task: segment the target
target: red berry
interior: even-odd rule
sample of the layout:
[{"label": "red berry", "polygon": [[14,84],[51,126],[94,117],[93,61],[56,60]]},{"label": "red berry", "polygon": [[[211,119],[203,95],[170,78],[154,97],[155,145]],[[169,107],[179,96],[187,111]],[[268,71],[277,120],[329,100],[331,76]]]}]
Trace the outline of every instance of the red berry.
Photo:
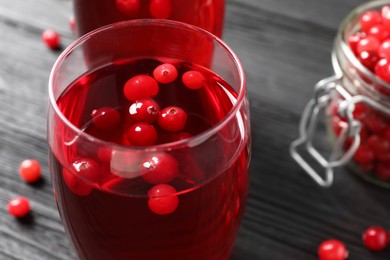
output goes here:
[{"label": "red berry", "polygon": [[390,83],[390,63],[389,63],[387,58],[382,58],[384,59],[379,60],[376,65],[375,68],[375,72],[376,76],[377,76],[384,81]]},{"label": "red berry", "polygon": [[51,29],[48,29],[44,30],[41,36],[42,39],[45,45],[52,49],[57,49],[59,48],[60,40],[60,36],[58,33]]},{"label": "red berry", "polygon": [[367,105],[363,103],[356,103],[353,112],[353,117],[356,119],[361,120],[367,117],[371,112],[372,111],[370,107]]},{"label": "red berry", "polygon": [[374,113],[364,119],[364,123],[368,130],[369,130],[372,132],[377,134],[381,134],[385,129],[387,125],[386,121],[384,120],[383,116],[377,113]]},{"label": "red berry", "polygon": [[76,175],[80,177],[81,179],[94,183],[99,181],[100,177],[100,172],[99,165],[93,160],[89,158],[81,158],[76,160],[71,164]]},{"label": "red berry", "polygon": [[381,10],[382,17],[382,21],[383,25],[387,28],[390,29],[390,12],[389,14],[390,6],[388,5],[384,6],[383,6]]},{"label": "red berry", "polygon": [[365,246],[369,249],[374,251],[378,251],[382,250],[386,247],[387,243],[387,236],[386,231],[382,228],[378,226],[372,226],[365,231],[363,235],[363,241]]},{"label": "red berry", "polygon": [[83,180],[82,180],[73,173],[64,168],[63,167],[62,173],[63,179],[67,187],[75,194],[79,196],[85,196],[89,195],[92,191],[92,187],[88,183]]},{"label": "red berry", "polygon": [[379,59],[378,55],[376,51],[363,51],[357,55],[358,60],[361,62],[364,67],[373,72],[375,71],[375,67]]},{"label": "red berry", "polygon": [[390,58],[390,39],[383,41],[380,46],[378,50],[378,56],[381,58]]},{"label": "red berry", "polygon": [[372,151],[368,146],[364,145],[360,145],[358,149],[356,151],[353,157],[354,160],[360,165],[366,165],[371,163],[374,159],[374,154]]},{"label": "red berry", "polygon": [[178,206],[179,200],[176,194],[176,189],[168,184],[158,184],[151,188],[148,192],[149,197],[148,204],[150,210],[156,214],[161,215],[165,215],[170,214],[174,212]]},{"label": "red berry", "polygon": [[174,65],[167,63],[160,65],[154,69],[153,74],[154,78],[160,83],[165,84],[173,82],[176,78],[177,78],[178,74],[176,67]]},{"label": "red berry", "polygon": [[187,132],[180,132],[176,134],[174,134],[173,139],[173,141],[177,141],[185,139],[192,137],[192,134],[191,134]]},{"label": "red berry", "polygon": [[151,0],[149,6],[149,11],[150,13],[153,18],[162,19],[166,19],[170,17],[172,12],[172,5],[171,0]]},{"label": "red berry", "polygon": [[120,114],[116,109],[109,107],[104,107],[97,109],[93,110],[91,114],[94,125],[100,129],[105,130],[110,129],[116,126],[120,121],[121,117],[120,118]]},{"label": "red berry", "polygon": [[348,43],[351,49],[356,56],[357,54],[357,46],[359,42],[367,36],[364,32],[357,32],[348,37]]},{"label": "red berry", "polygon": [[378,163],[375,167],[374,172],[378,179],[380,179],[384,181],[390,181],[390,166],[389,161],[388,159],[386,163]]},{"label": "red berry", "polygon": [[23,161],[22,161],[19,167],[19,171],[20,175],[25,181],[30,183],[35,182],[40,179],[41,175],[41,167],[39,162],[35,160],[27,159]]},{"label": "red berry", "polygon": [[135,121],[136,122],[143,122],[151,124],[152,123],[156,120],[160,111],[160,107],[159,106],[156,102],[151,99],[144,99],[134,102],[129,108],[129,112],[131,119]]},{"label": "red berry", "polygon": [[125,83],[124,90],[124,94],[126,98],[130,101],[134,101],[153,97],[157,95],[159,91],[159,87],[157,81],[152,77],[145,75],[138,75],[131,78]]},{"label": "red berry", "polygon": [[141,5],[141,4],[140,0],[116,0],[116,6],[117,8],[120,12],[131,16],[136,14],[140,11]]},{"label": "red berry", "polygon": [[183,82],[186,87],[190,89],[197,89],[202,88],[205,84],[205,78],[202,73],[192,70],[193,71],[188,71],[183,74],[182,79]]},{"label": "red berry", "polygon": [[140,122],[133,124],[127,131],[127,135],[128,139],[132,145],[139,146],[146,146],[155,144],[157,140],[157,132],[155,128],[151,125],[146,123]]},{"label": "red berry", "polygon": [[327,240],[321,243],[318,249],[318,252],[319,260],[343,260],[347,258],[348,256],[348,252],[345,246],[341,241],[333,239],[329,240]]},{"label": "red berry", "polygon": [[13,216],[19,218],[26,216],[30,211],[30,206],[29,201],[27,198],[23,197],[15,197],[8,202],[8,212]]},{"label": "red berry", "polygon": [[173,106],[169,106],[169,107],[164,108],[159,115],[158,120],[158,125],[163,129],[167,131],[173,132],[180,131],[183,129],[186,123],[187,117],[187,113],[182,109],[178,107]]},{"label": "red berry", "polygon": [[371,27],[368,32],[368,35],[374,37],[380,42],[387,39],[388,37],[389,39],[390,33],[389,29],[382,25],[382,24],[378,24]]},{"label": "red berry", "polygon": [[390,149],[390,142],[389,142],[383,138],[377,135],[372,135],[367,139],[367,143],[374,153],[379,155],[382,154],[387,153]]},{"label": "red berry", "polygon": [[360,26],[362,31],[368,33],[371,27],[375,25],[383,23],[382,22],[382,16],[379,12],[371,10],[369,11],[367,11],[361,15],[360,20]]},{"label": "red berry", "polygon": [[370,52],[377,52],[378,48],[380,47],[380,43],[378,39],[372,36],[367,36],[367,37],[361,40],[357,45],[357,53],[360,54],[360,53],[365,51]]},{"label": "red berry", "polygon": [[167,183],[174,179],[179,173],[179,168],[177,160],[174,157],[167,153],[158,153],[152,154],[147,156],[144,160],[142,167],[142,175],[145,180],[151,183],[156,184]]}]

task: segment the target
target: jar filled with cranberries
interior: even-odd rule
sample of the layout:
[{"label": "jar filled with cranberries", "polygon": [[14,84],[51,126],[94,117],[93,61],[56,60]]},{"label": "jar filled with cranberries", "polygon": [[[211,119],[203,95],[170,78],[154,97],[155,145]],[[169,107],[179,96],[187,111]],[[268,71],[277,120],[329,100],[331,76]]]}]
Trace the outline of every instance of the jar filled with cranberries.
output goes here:
[{"label": "jar filled with cranberries", "polygon": [[[380,186],[390,188],[390,1],[380,1],[371,1],[356,8],[345,18],[340,27],[334,43],[332,54],[332,63],[336,75],[322,80],[316,84],[313,99],[309,101],[303,113],[300,124],[300,137],[290,145],[291,155],[318,184],[325,187],[330,186],[333,181],[333,172],[334,168],[345,165],[353,172],[365,179]],[[329,135],[332,142],[332,150],[325,156],[313,146],[314,133],[317,128],[318,118],[324,112]],[[302,155],[301,146],[305,149],[308,154],[323,168],[323,172],[307,161],[307,157]]]}]

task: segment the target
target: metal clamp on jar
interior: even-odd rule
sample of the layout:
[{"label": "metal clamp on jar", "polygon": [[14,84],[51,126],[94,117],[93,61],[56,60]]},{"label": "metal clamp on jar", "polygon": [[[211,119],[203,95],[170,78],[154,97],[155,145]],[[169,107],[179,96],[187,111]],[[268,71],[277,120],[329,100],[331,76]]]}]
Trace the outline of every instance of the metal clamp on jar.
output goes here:
[{"label": "metal clamp on jar", "polygon": [[[362,64],[356,56],[348,41],[352,35],[361,30],[360,17],[368,11],[381,11],[385,7],[390,9],[390,1],[373,1],[360,6],[353,10],[342,23],[334,43],[331,60],[336,75],[322,80],[316,84],[313,97],[308,103],[302,114],[299,129],[299,138],[290,145],[290,153],[300,166],[321,186],[328,187],[334,182],[334,168],[345,165],[364,179],[381,186],[390,188],[390,84],[379,77],[371,70]],[[330,154],[326,159],[313,145],[314,134],[318,120],[318,115],[324,110],[327,117],[327,125],[333,144]],[[303,148],[323,169],[322,173],[317,172],[300,152],[299,148]]]}]

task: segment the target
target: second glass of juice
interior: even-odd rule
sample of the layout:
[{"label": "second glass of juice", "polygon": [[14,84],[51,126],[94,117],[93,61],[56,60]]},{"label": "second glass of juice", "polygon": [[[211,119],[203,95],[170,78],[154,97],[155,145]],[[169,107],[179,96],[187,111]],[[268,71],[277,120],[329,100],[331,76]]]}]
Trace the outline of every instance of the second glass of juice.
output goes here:
[{"label": "second glass of juice", "polygon": [[188,1],[184,0],[73,0],[74,11],[76,26],[76,34],[80,36],[99,27],[116,22],[135,19],[143,19],[147,18],[176,20],[194,25],[204,29],[214,34],[220,38],[222,34],[225,8],[225,0],[192,0]]},{"label": "second glass of juice", "polygon": [[[48,116],[48,140],[50,147],[50,168],[55,195],[62,221],[80,259],[139,259],[184,260],[197,259],[228,259],[239,227],[248,191],[248,168],[250,157],[250,136],[249,115],[244,72],[241,64],[234,52],[218,38],[204,30],[184,23],[165,20],[137,20],[117,23],[99,29],[82,37],[65,50],[53,67],[49,85],[50,104]],[[198,63],[205,45],[209,46],[211,55],[206,63]],[[92,45],[96,51],[94,56],[85,53]]]}]

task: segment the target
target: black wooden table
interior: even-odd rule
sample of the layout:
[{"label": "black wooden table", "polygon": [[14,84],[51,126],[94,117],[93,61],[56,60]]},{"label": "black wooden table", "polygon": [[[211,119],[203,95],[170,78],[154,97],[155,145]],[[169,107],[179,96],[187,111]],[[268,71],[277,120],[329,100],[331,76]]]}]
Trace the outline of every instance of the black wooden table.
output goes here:
[{"label": "black wooden table", "polygon": [[[319,80],[332,74],[330,55],[335,34],[342,19],[352,8],[365,1],[355,0],[228,0],[224,38],[240,56],[246,71],[251,107],[253,142],[250,195],[238,238],[231,260],[252,260],[317,259],[316,253],[318,245],[325,239],[334,238],[342,240],[348,248],[351,260],[390,259],[390,250],[378,253],[373,253],[365,249],[361,240],[361,234],[369,226],[378,224],[390,230],[390,191],[372,186],[343,169],[337,171],[335,183],[331,188],[325,189],[318,186],[297,166],[288,153],[288,146],[298,135],[298,121],[305,104],[312,95],[313,85]],[[42,43],[40,37],[42,30],[52,28],[61,33],[64,48],[75,39],[69,29],[68,20],[72,13],[71,0],[0,0],[0,259],[24,259],[33,260],[76,259],[62,227],[53,197],[47,163],[48,148],[46,138],[47,85],[50,69],[59,53],[47,49]],[[43,165],[43,181],[37,185],[27,185],[20,179],[17,171],[19,163],[26,158],[38,159]],[[19,221],[7,214],[7,201],[17,195],[27,196],[31,199],[32,217],[27,221]],[[327,136],[318,136],[319,143],[327,144]]]}]

